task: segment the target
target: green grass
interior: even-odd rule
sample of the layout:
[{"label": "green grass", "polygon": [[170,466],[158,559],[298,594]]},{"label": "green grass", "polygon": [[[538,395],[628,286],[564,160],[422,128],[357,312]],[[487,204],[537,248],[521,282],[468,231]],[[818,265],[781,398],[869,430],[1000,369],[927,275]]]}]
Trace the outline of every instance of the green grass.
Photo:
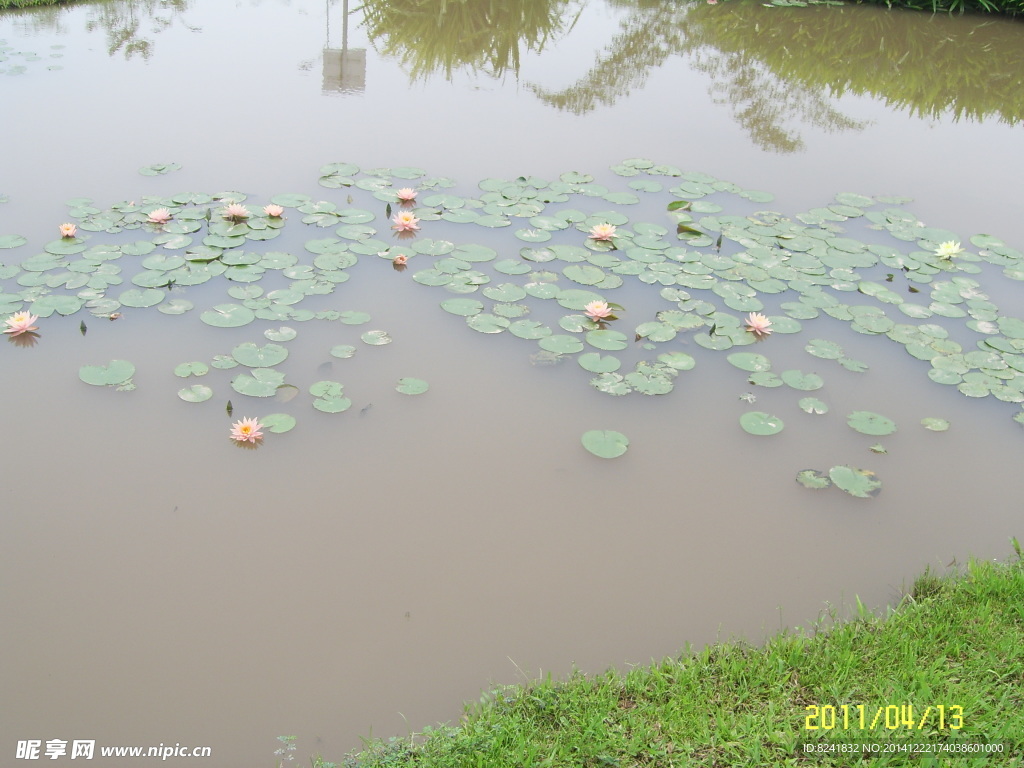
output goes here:
[{"label": "green grass", "polygon": [[[963,571],[942,578],[927,571],[887,617],[875,617],[858,604],[858,618],[840,623],[832,616],[810,632],[780,634],[760,648],[743,643],[722,643],[626,673],[611,671],[593,677],[576,673],[563,682],[550,679],[498,689],[470,708],[458,726],[429,729],[410,738],[367,742],[363,750],[343,759],[346,767],[491,768],[513,767],[634,768],[738,766],[1020,766],[1024,755],[1024,563],[1016,539],[1017,560],[1008,564],[973,560]],[[857,758],[848,753],[803,754],[802,742],[830,739],[834,742],[1003,743],[1006,751],[981,758],[920,756],[897,752]],[[900,705],[913,705],[914,729],[877,727],[868,733],[875,712]],[[836,707],[837,727],[831,730],[807,730],[807,724],[821,725],[822,706]],[[945,706],[945,730],[939,728],[937,705]],[[859,705],[865,705],[864,731],[859,725]],[[848,727],[843,729],[842,705],[847,705]],[[333,764],[318,759],[313,766],[327,768]],[[922,729],[915,728],[932,706]],[[963,728],[951,729],[960,714]]]},{"label": "green grass", "polygon": [[0,0],[0,9],[15,8],[22,8],[38,6],[54,5],[63,4],[72,0]]}]

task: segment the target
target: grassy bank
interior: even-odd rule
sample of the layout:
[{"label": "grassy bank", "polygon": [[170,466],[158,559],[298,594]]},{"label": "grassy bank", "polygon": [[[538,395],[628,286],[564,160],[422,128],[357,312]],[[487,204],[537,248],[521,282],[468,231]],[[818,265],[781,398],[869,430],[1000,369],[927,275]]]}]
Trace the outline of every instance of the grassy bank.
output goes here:
[{"label": "grassy bank", "polygon": [[37,6],[58,5],[63,5],[71,0],[0,0],[0,9],[17,8],[24,8]]},{"label": "grassy bank", "polygon": [[[578,673],[563,682],[548,680],[497,690],[468,712],[459,726],[429,730],[413,739],[375,741],[341,763],[348,768],[533,767],[790,766],[1021,765],[1024,756],[1024,564],[1015,539],[1016,559],[1012,563],[972,562],[958,573],[939,578],[926,572],[909,593],[884,619],[862,610],[857,619],[803,633],[783,633],[759,649],[742,643],[720,644],[624,674],[612,671],[591,678]],[[1003,744],[1003,752],[929,754],[881,751],[869,756],[834,751],[804,752],[805,741],[816,745],[866,743],[883,750],[909,744],[942,745]]]}]

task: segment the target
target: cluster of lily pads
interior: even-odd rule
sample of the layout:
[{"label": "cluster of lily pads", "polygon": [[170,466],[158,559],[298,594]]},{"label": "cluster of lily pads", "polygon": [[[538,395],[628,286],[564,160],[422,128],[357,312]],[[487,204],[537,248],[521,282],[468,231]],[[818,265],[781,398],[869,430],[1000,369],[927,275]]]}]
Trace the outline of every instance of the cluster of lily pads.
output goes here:
[{"label": "cluster of lily pads", "polygon": [[[59,59],[63,57],[62,49],[66,46],[59,44],[50,46],[50,52],[44,56],[31,51],[18,51],[5,40],[0,40],[0,75],[6,75],[13,76],[25,74],[35,62]],[[51,71],[63,69],[61,65],[52,62],[44,68]]]},{"label": "cluster of lily pads", "polygon": [[[184,193],[99,206],[86,197],[69,201],[69,218],[57,238],[18,264],[0,265],[0,280],[17,284],[0,293],[0,312],[26,311],[41,318],[87,310],[98,317],[117,317],[125,307],[178,315],[193,311],[203,283],[225,279],[230,302],[204,304],[199,317],[208,326],[234,328],[256,321],[368,323],[365,311],[304,307],[303,302],[324,304],[351,276],[362,256],[410,273],[413,282],[454,294],[438,303],[480,334],[513,336],[525,342],[535,365],[574,359],[596,391],[612,396],[668,394],[680,374],[693,369],[701,358],[800,331],[823,313],[845,323],[855,332],[887,339],[926,363],[931,381],[956,387],[966,397],[1024,402],[1024,321],[1001,312],[981,287],[982,270],[1001,268],[1005,279],[1024,280],[1024,255],[993,236],[977,234],[965,250],[953,232],[927,227],[899,206],[906,200],[840,192],[830,204],[792,217],[757,208],[773,198],[706,175],[635,158],[610,169],[628,180],[628,190],[613,190],[586,173],[568,172],[553,181],[533,177],[482,180],[473,196],[453,194],[455,182],[412,167],[363,170],[351,163],[332,163],[320,169],[319,183],[333,200],[295,193],[274,195],[262,210],[245,208],[243,192]],[[230,382],[234,392],[251,397],[279,397],[291,386],[277,366],[288,357],[285,346],[248,344],[209,362],[215,368],[247,367]],[[773,371],[766,355],[737,351],[726,356],[752,386],[814,392],[825,384],[817,372]],[[833,340],[815,338],[804,347],[808,353],[857,373],[868,369]],[[313,407],[324,412],[345,411],[351,404],[339,382],[323,381],[310,388]],[[621,455],[629,442],[617,432],[597,431],[582,441],[597,456]],[[80,373],[90,383],[131,386],[127,366],[119,362]],[[756,410],[741,416],[740,425],[752,434],[773,435],[784,427],[780,418]],[[275,240],[297,226],[332,231],[304,241],[301,252],[273,249]],[[836,468],[804,485],[864,489]],[[180,390],[179,397],[192,403],[210,399],[213,389],[200,384]],[[196,360],[177,367],[178,376],[204,375],[208,364]],[[297,332],[286,326],[264,332],[271,342],[289,342]],[[798,405],[809,414],[827,412],[827,404],[807,395]],[[391,341],[387,331],[362,333],[362,342],[377,346]],[[162,163],[141,170],[145,176],[177,170],[177,163]],[[20,235],[0,235],[0,249],[26,245]],[[295,422],[275,414],[270,431],[284,431]],[[408,378],[398,391],[423,391],[426,382]],[[881,423],[854,413],[849,426]],[[356,348],[340,344],[330,354],[348,357]],[[127,276],[120,266],[130,260],[142,268]],[[851,222],[866,234],[864,241],[850,237]]]}]

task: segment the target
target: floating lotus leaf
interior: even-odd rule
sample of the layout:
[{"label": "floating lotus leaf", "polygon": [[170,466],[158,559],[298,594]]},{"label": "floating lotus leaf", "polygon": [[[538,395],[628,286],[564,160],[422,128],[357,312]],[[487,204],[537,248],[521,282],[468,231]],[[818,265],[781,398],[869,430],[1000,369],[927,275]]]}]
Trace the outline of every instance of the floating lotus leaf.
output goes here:
[{"label": "floating lotus leaf", "polygon": [[843,351],[841,346],[835,342],[819,339],[813,339],[805,345],[805,350],[812,355],[819,358],[837,360],[843,356]]},{"label": "floating lotus leaf", "polygon": [[200,319],[205,323],[212,326],[227,328],[244,326],[252,322],[255,318],[255,312],[243,306],[235,304],[220,304],[202,313]]},{"label": "floating lotus leaf", "polygon": [[511,275],[519,275],[528,273],[532,270],[529,265],[514,259],[505,259],[498,262],[493,266],[495,270],[504,274]]},{"label": "floating lotus leaf", "polygon": [[832,467],[829,471],[829,477],[835,486],[855,497],[866,498],[875,496],[880,492],[881,482],[875,478],[875,473],[868,470],[860,469],[845,465]]},{"label": "floating lotus leaf", "polygon": [[781,373],[780,376],[783,382],[794,389],[805,391],[811,391],[819,389],[823,386],[823,381],[821,377],[813,373],[804,373],[798,370],[788,370]]},{"label": "floating lotus leaf", "polygon": [[580,355],[577,359],[580,366],[589,371],[595,373],[604,373],[617,371],[621,366],[621,361],[617,358],[611,355],[603,356],[598,353],[591,352]]},{"label": "floating lotus leaf", "polygon": [[868,370],[869,366],[861,361],[843,357],[838,360],[841,365],[848,370],[858,373]]},{"label": "floating lotus leaf", "polygon": [[444,240],[439,240],[425,239],[416,241],[412,247],[413,251],[420,254],[434,256],[441,256],[450,253],[456,249],[452,242]]},{"label": "floating lotus leaf", "polygon": [[293,339],[297,336],[297,332],[295,329],[285,326],[275,329],[268,329],[264,331],[264,336],[271,341],[288,341]]},{"label": "floating lotus leaf", "polygon": [[409,395],[417,395],[426,392],[429,388],[428,382],[417,378],[406,377],[399,379],[396,388],[398,392]]},{"label": "floating lotus leaf", "polygon": [[241,394],[256,397],[271,397],[275,395],[278,387],[284,383],[284,374],[272,369],[257,368],[252,370],[247,374],[240,374],[233,379],[231,383],[232,388]]},{"label": "floating lotus leaf", "polygon": [[499,333],[509,327],[510,321],[506,318],[487,313],[480,313],[466,318],[468,326],[477,331],[490,334],[495,333]]},{"label": "floating lotus leaf", "polygon": [[238,362],[232,357],[227,355],[218,355],[213,358],[211,365],[215,368],[225,370],[234,368],[238,366]]},{"label": "floating lotus leaf", "polygon": [[762,372],[770,370],[771,366],[770,360],[763,355],[755,353],[739,352],[731,354],[727,357],[728,362],[741,370],[752,372]]},{"label": "floating lotus leaf", "polygon": [[560,354],[570,354],[575,353],[583,349],[583,344],[578,338],[568,335],[560,334],[547,336],[539,340],[538,344],[542,349]]},{"label": "floating lotus leaf", "polygon": [[191,376],[202,376],[208,374],[209,368],[205,363],[196,361],[179,364],[174,370],[174,374],[179,377],[185,378]]},{"label": "floating lotus leaf", "polygon": [[446,300],[441,303],[441,307],[446,311],[453,314],[466,317],[474,315],[482,311],[484,306],[479,300],[466,298],[454,298]]},{"label": "floating lotus leaf", "polygon": [[294,428],[296,424],[296,420],[293,416],[283,413],[273,413],[259,418],[263,429],[272,433],[279,434],[287,432]]},{"label": "floating lotus leaf", "polygon": [[504,302],[514,302],[523,299],[527,294],[525,289],[520,286],[510,283],[506,283],[495,286],[489,286],[482,291],[485,296],[495,301]]},{"label": "floating lotus leaf", "polygon": [[763,372],[757,372],[748,377],[748,382],[755,385],[770,388],[782,386],[784,382],[775,373],[768,371]]},{"label": "floating lotus leaf", "polygon": [[551,329],[538,321],[530,320],[518,320],[509,324],[508,329],[510,333],[520,338],[527,339],[539,339],[551,335],[552,331]]},{"label": "floating lotus leaf", "polygon": [[590,345],[602,350],[611,351],[616,351],[624,349],[628,346],[628,337],[624,334],[617,331],[604,329],[591,331],[586,334],[586,340]]},{"label": "floating lotus leaf", "polygon": [[196,403],[203,402],[212,398],[213,394],[213,390],[209,387],[201,384],[198,384],[180,389],[177,394],[179,398],[187,402]]},{"label": "floating lotus leaf", "polygon": [[565,308],[580,311],[584,310],[587,304],[596,301],[601,301],[602,297],[596,293],[579,289],[568,289],[560,292],[556,299],[559,304]]},{"label": "floating lotus leaf", "polygon": [[64,316],[72,315],[81,308],[83,303],[79,297],[55,294],[47,294],[33,301],[29,308],[29,312],[40,317],[48,317],[55,313]]},{"label": "floating lotus leaf", "polygon": [[832,483],[829,477],[825,474],[816,470],[808,469],[799,472],[796,477],[797,482],[809,489],[823,489],[829,487]]},{"label": "floating lotus leaf", "polygon": [[747,432],[754,435],[767,436],[776,434],[782,430],[784,426],[783,422],[779,417],[771,415],[767,413],[758,411],[744,413],[740,418],[740,425]]},{"label": "floating lotus leaf", "polygon": [[717,351],[724,351],[734,346],[734,341],[728,336],[715,333],[711,334],[702,333],[694,336],[694,340],[696,344],[704,348]]},{"label": "floating lotus leaf", "polygon": [[138,289],[131,289],[124,291],[118,296],[118,299],[123,306],[142,308],[154,306],[163,301],[166,295],[165,292],[154,288],[144,290]]},{"label": "floating lotus leaf", "polygon": [[340,322],[347,325],[355,325],[364,324],[370,321],[371,317],[368,313],[352,310],[340,312]]},{"label": "floating lotus leaf", "polygon": [[853,429],[863,434],[875,436],[884,436],[896,432],[896,426],[893,421],[876,413],[864,411],[855,411],[848,416],[847,423]]},{"label": "floating lotus leaf", "polygon": [[236,346],[232,351],[232,356],[241,364],[251,368],[269,368],[285,360],[288,356],[288,350],[284,347],[277,344],[269,343],[261,347],[254,343],[248,342]]},{"label": "floating lotus leaf", "polygon": [[804,412],[811,414],[824,414],[828,412],[829,408],[827,404],[816,398],[810,397],[806,397],[799,400],[799,406]]},{"label": "floating lotus leaf", "polygon": [[616,458],[624,454],[628,450],[629,440],[625,435],[619,432],[610,430],[592,430],[582,434],[581,441],[584,448],[596,456],[607,459]]},{"label": "floating lotus leaf", "polygon": [[0,235],[0,249],[8,249],[18,247],[27,243],[29,241],[24,236],[18,235]]},{"label": "floating lotus leaf", "polygon": [[657,358],[660,362],[669,367],[681,371],[690,370],[694,368],[696,364],[696,360],[691,355],[681,352],[662,353]]},{"label": "floating lotus leaf", "polygon": [[339,413],[347,410],[351,407],[352,402],[349,398],[341,396],[329,396],[315,399],[313,402],[313,407],[325,413]]},{"label": "floating lotus leaf", "polygon": [[670,341],[676,337],[677,331],[674,327],[666,323],[655,321],[639,324],[635,330],[636,335],[642,338],[646,338],[652,342],[658,342],[658,343]]},{"label": "floating lotus leaf", "polygon": [[366,344],[375,346],[384,345],[391,343],[392,339],[386,331],[380,330],[371,330],[362,334],[360,338]]},{"label": "floating lotus leaf", "polygon": [[164,174],[181,169],[181,163],[172,162],[170,163],[165,163],[149,165],[139,169],[139,174],[146,176],[155,176]]},{"label": "floating lotus leaf", "polygon": [[79,371],[79,378],[86,383],[97,386],[113,386],[125,384],[131,379],[135,372],[135,367],[132,363],[122,360],[112,360],[105,366],[82,366]]}]

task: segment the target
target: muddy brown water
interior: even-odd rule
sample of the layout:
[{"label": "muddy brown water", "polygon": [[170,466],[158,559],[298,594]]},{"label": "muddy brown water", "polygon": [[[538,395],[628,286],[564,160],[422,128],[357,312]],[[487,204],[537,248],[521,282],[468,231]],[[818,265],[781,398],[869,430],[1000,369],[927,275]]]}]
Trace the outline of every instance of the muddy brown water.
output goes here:
[{"label": "muddy brown water", "polygon": [[[222,394],[202,406],[180,402],[172,368],[259,339],[267,323],[227,331],[137,308],[115,322],[79,315],[45,318],[37,347],[3,349],[2,596],[2,763],[11,762],[20,740],[94,740],[99,745],[209,745],[214,757],[169,765],[276,766],[277,735],[296,735],[300,763],[315,753],[337,761],[367,736],[401,735],[458,717],[487,688],[540,675],[629,667],[723,638],[751,639],[812,621],[830,604],[884,606],[924,568],[975,557],[1004,557],[1020,527],[1019,427],[1011,404],[971,400],[929,381],[920,363],[898,348],[824,317],[814,328],[872,366],[859,376],[802,352],[804,335],[771,338],[775,368],[814,367],[825,376],[830,415],[806,417],[790,392],[760,391],[758,403],[783,415],[788,427],[774,438],[754,438],[737,428],[746,376],[720,361],[682,375],[669,396],[610,398],[591,389],[575,367],[530,365],[528,342],[471,333],[435,305],[449,295],[363,262],[336,292],[339,307],[370,312],[371,326],[302,323],[290,358],[304,387],[328,373],[345,382],[355,407],[335,416],[302,410],[299,427],[248,452],[228,444]],[[343,3],[265,2],[230,3],[109,3],[0,14],[2,123],[0,234],[23,233],[32,244],[0,253],[2,263],[18,263],[54,237],[73,197],[102,203],[182,191],[242,190],[260,202],[285,191],[344,201],[344,194],[317,186],[318,167],[341,159],[369,167],[413,165],[456,180],[465,195],[482,179],[581,171],[626,188],[607,167],[638,155],[776,194],[770,208],[790,215],[829,202],[837,192],[907,195],[921,220],[961,234],[991,233],[1022,248],[1022,172],[1020,22],[850,9],[605,3],[528,4],[529,29],[495,25],[485,47],[471,48],[455,26],[400,25],[379,2],[345,16]],[[876,469],[886,485],[869,501],[801,489],[792,476],[826,456]],[[120,393],[79,383],[78,366],[117,358],[135,363],[137,390]],[[901,424],[877,457],[841,417],[858,408],[885,413]],[[591,428],[620,429],[632,440],[626,457],[604,463],[581,450],[578,435]],[[1007,313],[1020,312],[1020,284],[1007,280],[989,287]],[[411,374],[430,381],[430,393],[413,399],[393,392],[394,380]],[[396,341],[383,349],[361,346],[357,334],[369,326],[387,329]],[[916,427],[925,415],[948,418],[954,428],[938,435]],[[143,165],[174,161],[184,167],[163,177],[140,176]],[[326,351],[339,342],[360,345],[354,360],[332,360]],[[915,39],[934,36],[950,51],[925,56]],[[974,67],[977,40],[988,46],[988,75]],[[223,300],[223,287],[204,286],[195,303]],[[239,416],[257,407],[229,390]],[[479,33],[479,18],[458,22]]]}]

